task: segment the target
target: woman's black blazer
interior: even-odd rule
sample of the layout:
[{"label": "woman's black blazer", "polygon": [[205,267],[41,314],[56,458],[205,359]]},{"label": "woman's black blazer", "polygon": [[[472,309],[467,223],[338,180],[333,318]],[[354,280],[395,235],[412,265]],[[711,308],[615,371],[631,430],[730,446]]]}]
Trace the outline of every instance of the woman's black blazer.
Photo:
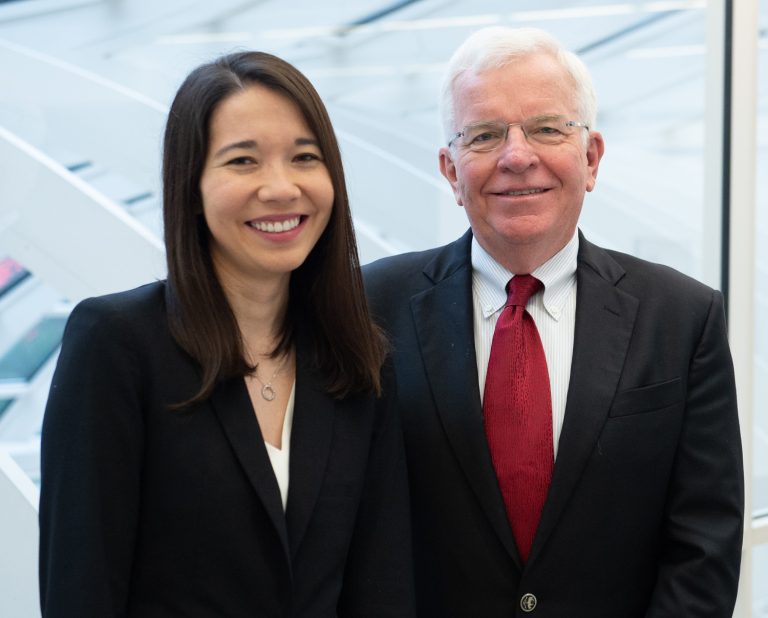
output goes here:
[{"label": "woman's black blazer", "polygon": [[44,618],[276,617],[403,617],[412,615],[412,582],[407,487],[400,428],[394,411],[391,372],[385,368],[387,394],[381,399],[361,394],[338,401],[326,395],[315,373],[306,365],[303,341],[298,341],[295,409],[291,441],[289,494],[285,513],[263,439],[242,378],[220,383],[210,399],[188,411],[172,411],[168,405],[188,398],[199,389],[199,368],[171,339],[167,321],[164,282],[118,294],[87,300],[77,306],[69,319],[43,422],[40,518],[40,570],[41,604]]}]

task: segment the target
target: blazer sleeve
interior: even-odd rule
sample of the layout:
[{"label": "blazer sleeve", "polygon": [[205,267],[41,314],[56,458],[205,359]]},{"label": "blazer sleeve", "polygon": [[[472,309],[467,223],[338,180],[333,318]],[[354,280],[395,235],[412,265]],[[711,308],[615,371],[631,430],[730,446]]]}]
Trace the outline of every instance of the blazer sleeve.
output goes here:
[{"label": "blazer sleeve", "polygon": [[346,565],[338,612],[339,618],[409,618],[415,615],[415,606],[408,484],[402,432],[396,405],[397,398],[393,367],[387,363],[383,371],[384,394],[377,402],[378,416],[371,443],[365,482]]},{"label": "blazer sleeve", "polygon": [[119,308],[101,299],[90,299],[76,306],[68,321],[44,416],[41,445],[40,550],[39,566],[41,607],[44,618],[107,618],[126,616],[130,574],[137,533],[142,451],[141,374],[135,345]]},{"label": "blazer sleeve", "polygon": [[722,295],[714,291],[709,312],[689,366],[685,416],[677,450],[672,481],[669,490],[660,554],[658,576],[646,618],[659,618],[673,616],[731,618],[735,603],[740,568],[744,501],[743,467],[733,367],[728,345]]}]

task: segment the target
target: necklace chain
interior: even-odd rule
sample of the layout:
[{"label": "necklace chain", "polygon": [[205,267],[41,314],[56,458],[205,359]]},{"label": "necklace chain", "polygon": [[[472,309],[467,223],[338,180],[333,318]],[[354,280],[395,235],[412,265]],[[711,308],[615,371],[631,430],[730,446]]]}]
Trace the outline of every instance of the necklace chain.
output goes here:
[{"label": "necklace chain", "polygon": [[276,398],[277,394],[271,383],[275,380],[285,364],[289,355],[286,354],[271,377],[266,383],[262,381],[258,374],[259,363],[256,363],[253,375],[261,385],[260,394],[265,401],[272,401]]}]

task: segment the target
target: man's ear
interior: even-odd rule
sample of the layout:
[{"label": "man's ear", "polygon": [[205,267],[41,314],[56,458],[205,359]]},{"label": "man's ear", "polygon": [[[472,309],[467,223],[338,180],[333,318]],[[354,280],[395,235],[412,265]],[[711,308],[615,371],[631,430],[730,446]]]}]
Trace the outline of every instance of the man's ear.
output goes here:
[{"label": "man's ear", "polygon": [[586,187],[586,191],[592,191],[595,187],[598,170],[600,162],[604,153],[605,147],[604,141],[602,135],[596,131],[591,131],[589,135],[589,140],[586,153],[587,161],[588,175]]},{"label": "man's ear", "polygon": [[442,147],[439,151],[439,166],[441,174],[447,179],[453,191],[456,201],[459,206],[463,206],[461,195],[459,189],[459,184],[455,164],[452,157],[450,149],[447,147]]}]

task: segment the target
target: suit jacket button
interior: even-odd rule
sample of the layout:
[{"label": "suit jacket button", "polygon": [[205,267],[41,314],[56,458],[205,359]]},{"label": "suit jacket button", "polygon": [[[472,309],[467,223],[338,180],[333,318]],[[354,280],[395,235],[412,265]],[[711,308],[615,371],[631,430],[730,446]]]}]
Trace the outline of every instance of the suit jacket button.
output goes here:
[{"label": "suit jacket button", "polygon": [[537,600],[536,596],[530,593],[525,593],[527,594],[523,595],[520,601],[520,606],[523,611],[527,613],[532,612],[536,608],[537,604]]}]

